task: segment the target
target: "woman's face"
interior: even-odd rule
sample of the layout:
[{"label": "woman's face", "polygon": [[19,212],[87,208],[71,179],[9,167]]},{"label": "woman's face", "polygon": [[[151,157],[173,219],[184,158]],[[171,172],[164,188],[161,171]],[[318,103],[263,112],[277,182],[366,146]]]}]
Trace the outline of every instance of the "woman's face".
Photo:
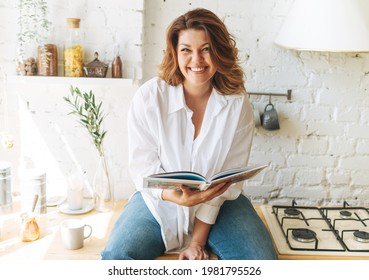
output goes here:
[{"label": "woman's face", "polygon": [[210,54],[210,49],[209,39],[206,34],[205,31],[201,30],[187,29],[189,30],[183,30],[179,32],[179,37],[177,49],[178,61],[179,67],[181,71],[185,78],[184,84],[195,86],[200,86],[209,84],[211,80],[217,69],[213,63]]}]

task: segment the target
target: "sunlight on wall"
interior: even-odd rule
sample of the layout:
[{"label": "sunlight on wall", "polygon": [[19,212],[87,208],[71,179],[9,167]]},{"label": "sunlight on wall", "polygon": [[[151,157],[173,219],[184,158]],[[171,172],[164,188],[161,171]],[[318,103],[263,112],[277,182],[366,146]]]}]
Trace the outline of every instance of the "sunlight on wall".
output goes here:
[{"label": "sunlight on wall", "polygon": [[31,111],[28,110],[28,101],[24,100],[20,95],[18,98],[20,141],[21,149],[18,175],[21,180],[22,176],[22,173],[26,172],[28,169],[33,168],[41,169],[46,171],[46,178],[47,182],[46,187],[46,192],[48,196],[59,195],[65,195],[66,189],[66,181],[56,159],[53,156],[47,144],[33,118]]}]

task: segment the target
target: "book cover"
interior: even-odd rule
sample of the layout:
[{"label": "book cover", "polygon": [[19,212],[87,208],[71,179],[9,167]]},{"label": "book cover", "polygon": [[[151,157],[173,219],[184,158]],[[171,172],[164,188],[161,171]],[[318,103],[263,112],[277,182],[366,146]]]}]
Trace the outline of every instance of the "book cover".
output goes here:
[{"label": "book cover", "polygon": [[202,175],[198,173],[190,171],[182,171],[163,173],[153,174],[143,179],[143,188],[152,188],[171,189],[180,190],[180,185],[183,185],[193,190],[198,190],[202,191],[221,183],[230,181],[234,183],[250,179],[256,175],[269,165],[259,165],[257,166],[251,166],[231,169],[220,172],[207,179]]}]

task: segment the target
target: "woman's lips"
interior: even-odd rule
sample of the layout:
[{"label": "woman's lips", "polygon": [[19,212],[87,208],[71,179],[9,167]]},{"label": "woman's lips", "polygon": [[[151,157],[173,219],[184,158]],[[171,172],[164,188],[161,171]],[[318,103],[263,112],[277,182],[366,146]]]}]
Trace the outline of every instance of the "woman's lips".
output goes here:
[{"label": "woman's lips", "polygon": [[204,72],[206,68],[207,67],[189,67],[189,69],[193,72],[197,73]]}]

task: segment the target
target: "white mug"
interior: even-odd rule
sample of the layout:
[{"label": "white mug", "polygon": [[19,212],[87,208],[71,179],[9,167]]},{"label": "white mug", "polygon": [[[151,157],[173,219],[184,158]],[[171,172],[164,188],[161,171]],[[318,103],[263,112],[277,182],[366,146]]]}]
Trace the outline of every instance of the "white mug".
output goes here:
[{"label": "white mug", "polygon": [[[79,249],[83,247],[84,240],[91,236],[92,232],[92,228],[90,225],[86,224],[81,220],[77,219],[69,219],[62,222],[60,230],[61,230],[61,237],[65,248],[70,250],[74,250]],[[88,230],[87,235],[86,232],[86,227]]]}]

